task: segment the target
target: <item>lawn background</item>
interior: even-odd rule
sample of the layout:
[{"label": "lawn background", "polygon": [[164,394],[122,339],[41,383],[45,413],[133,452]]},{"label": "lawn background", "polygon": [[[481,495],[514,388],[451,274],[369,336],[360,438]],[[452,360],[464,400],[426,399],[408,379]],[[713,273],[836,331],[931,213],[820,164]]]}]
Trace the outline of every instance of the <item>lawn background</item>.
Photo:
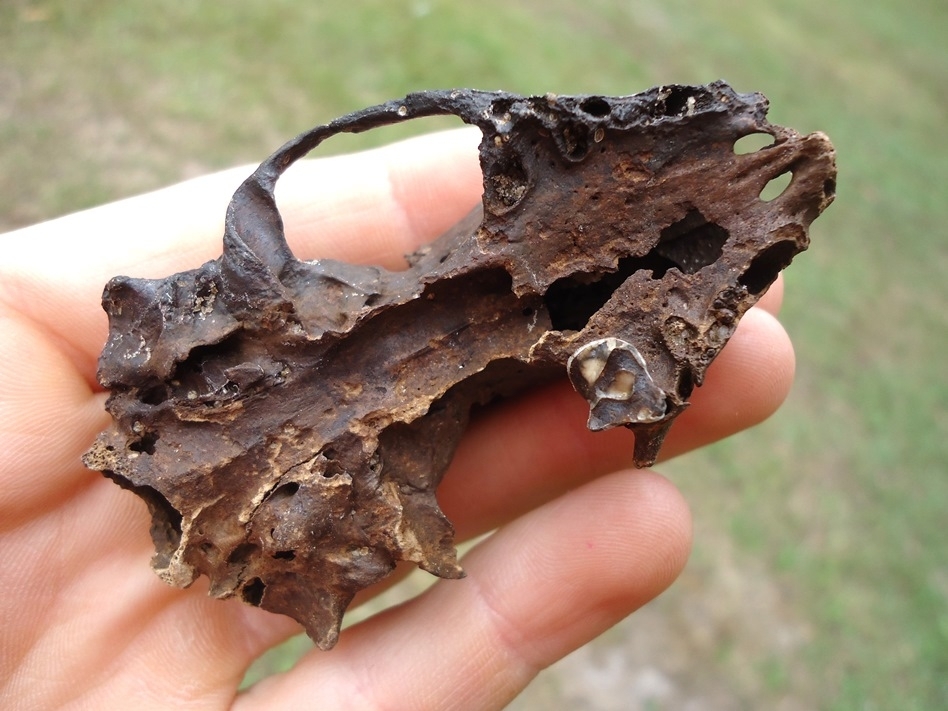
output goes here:
[{"label": "lawn background", "polygon": [[[659,601],[543,674],[511,708],[682,709],[697,702],[710,709],[948,709],[948,378],[948,270],[945,127],[948,122],[948,6],[941,0],[719,2],[568,0],[269,2],[0,0],[0,230],[13,228],[232,165],[257,162],[294,134],[340,114],[419,89],[469,86],[529,93],[631,93],[662,83],[702,83],[724,77],[740,91],[763,91],[772,100],[771,120],[805,131],[824,130],[836,143],[840,171],[836,204],[812,227],[813,246],[789,270],[783,320],[798,347],[798,380],[787,405],[765,425],[660,468],[681,487],[693,507],[697,525],[695,553],[682,579]],[[308,644],[298,639],[270,655],[252,671],[253,678],[288,665]],[[405,134],[390,130],[326,144],[330,151],[352,150]]]}]

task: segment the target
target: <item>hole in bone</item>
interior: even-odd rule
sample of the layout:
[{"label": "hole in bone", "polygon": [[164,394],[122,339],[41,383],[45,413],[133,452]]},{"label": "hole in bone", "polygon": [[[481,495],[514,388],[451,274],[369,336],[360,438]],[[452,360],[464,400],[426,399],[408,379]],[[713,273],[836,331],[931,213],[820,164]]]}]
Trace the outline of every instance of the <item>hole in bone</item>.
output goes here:
[{"label": "hole in bone", "polygon": [[662,115],[669,116],[676,116],[688,113],[689,109],[693,110],[697,98],[690,87],[678,86],[673,87],[669,87],[663,101],[660,102],[657,106]]},{"label": "hole in bone", "polygon": [[244,564],[257,554],[259,549],[257,545],[249,542],[239,544],[228,556],[227,563],[240,565]]},{"label": "hole in bone", "polygon": [[485,174],[485,186],[488,202],[495,201],[500,203],[504,211],[511,209],[523,199],[529,189],[529,176],[519,155],[513,153],[509,155],[498,154],[499,159],[495,165],[490,166],[489,172]]},{"label": "hole in bone", "polygon": [[587,154],[589,149],[588,130],[586,127],[579,125],[568,125],[564,127],[562,137],[567,156],[574,160],[580,160]]},{"label": "hole in bone", "polygon": [[695,385],[694,378],[692,372],[689,368],[685,367],[681,371],[678,376],[677,392],[681,394],[684,398],[690,396],[694,389]]},{"label": "hole in bone", "polygon": [[260,605],[266,586],[260,578],[254,578],[246,584],[245,584],[241,591],[241,598],[247,603],[256,606]]},{"label": "hole in bone", "polygon": [[295,551],[291,550],[281,550],[274,553],[273,556],[276,559],[290,560],[294,560],[296,556]]},{"label": "hole in bone", "polygon": [[270,500],[277,500],[289,498],[296,494],[300,487],[299,482],[289,482],[279,486],[273,491],[269,497]]},{"label": "hole in bone", "polygon": [[177,364],[170,380],[180,382],[181,389],[186,392],[193,391],[199,395],[211,393],[223,389],[229,380],[224,372],[228,367],[240,365],[246,359],[242,351],[242,337],[235,333],[217,343],[197,346],[191,349],[186,359]]},{"label": "hole in bone", "polygon": [[[685,274],[692,274],[713,263],[722,255],[724,246],[729,236],[727,230],[707,220],[699,210],[692,209],[680,220],[662,230],[658,244],[653,251],[670,262]],[[661,278],[657,274],[652,275]]]},{"label": "hole in bone", "polygon": [[332,478],[338,475],[346,473],[346,467],[344,462],[339,461],[339,454],[335,448],[328,447],[320,452],[321,462],[318,457],[315,462],[316,466],[321,469],[321,476],[325,478]]},{"label": "hole in bone", "polygon": [[140,392],[139,398],[142,403],[152,405],[158,405],[167,400],[169,396],[167,388],[163,384],[159,384],[145,389]]},{"label": "hole in bone", "polygon": [[580,102],[580,109],[589,114],[596,117],[604,117],[609,115],[612,110],[611,105],[604,98],[597,96],[591,96]]},{"label": "hole in bone", "polygon": [[582,330],[594,314],[605,305],[614,292],[628,277],[640,270],[651,270],[653,278],[660,279],[673,267],[687,274],[693,273],[719,259],[729,235],[727,230],[706,219],[699,210],[692,209],[680,220],[662,230],[658,243],[650,252],[641,257],[625,257],[618,261],[616,271],[604,274],[598,278],[582,274],[564,277],[552,283],[544,296],[553,330]]},{"label": "hole in bone", "polygon": [[734,153],[738,155],[743,155],[753,153],[764,148],[774,145],[775,141],[774,137],[767,133],[758,132],[749,134],[737,140],[733,147]]},{"label": "hole in bone", "polygon": [[770,246],[753,258],[748,268],[739,278],[739,283],[746,287],[751,294],[761,294],[776,278],[780,271],[789,265],[794,255],[799,248],[795,242],[790,240],[783,240]]},{"label": "hole in bone", "polygon": [[[312,194],[321,194],[329,201],[345,200],[344,196],[361,194],[361,187],[366,178],[363,171],[335,172],[331,175],[322,173],[307,160],[299,160],[288,167],[276,185],[276,203],[289,242],[293,244],[297,235],[305,235],[311,233],[311,225],[297,218],[305,212],[294,208],[309,201]],[[369,133],[364,130],[335,133],[315,150],[323,156],[348,154],[362,151],[371,146],[388,145],[412,136],[423,135],[459,128],[467,125],[455,115],[405,117],[394,124],[374,126]],[[348,264],[380,266],[393,271],[403,271],[409,266],[403,256],[396,250],[381,257],[372,240],[338,240],[338,247],[335,243],[323,245],[319,255],[320,259],[344,260]],[[479,195],[468,204],[461,202],[442,211],[444,222],[433,234],[438,234],[456,224],[470,208],[480,204]],[[466,139],[475,155],[480,133],[473,131]],[[316,255],[302,252],[295,257],[306,260],[312,259]]]},{"label": "hole in bone", "polygon": [[549,313],[553,330],[582,330],[590,318],[603,307],[618,287],[641,266],[639,258],[624,258],[619,260],[617,271],[603,275],[597,279],[589,275],[579,274],[561,278],[553,282],[544,295],[544,302]]},{"label": "hole in bone", "polygon": [[792,177],[792,171],[787,170],[773,178],[764,186],[759,195],[760,200],[764,202],[770,202],[780,197],[791,183]]},{"label": "hole in bone", "polygon": [[133,451],[150,455],[154,455],[155,451],[155,445],[159,439],[157,434],[153,433],[146,433],[139,439],[129,444],[129,449]]}]

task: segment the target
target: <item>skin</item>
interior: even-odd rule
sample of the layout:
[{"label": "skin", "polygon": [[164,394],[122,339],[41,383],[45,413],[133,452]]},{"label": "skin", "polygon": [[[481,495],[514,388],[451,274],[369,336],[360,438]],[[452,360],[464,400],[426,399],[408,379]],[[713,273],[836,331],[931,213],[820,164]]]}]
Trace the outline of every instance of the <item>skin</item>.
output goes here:
[{"label": "skin", "polygon": [[[439,582],[421,596],[345,630],[334,651],[308,653],[294,669],[238,694],[238,684],[253,659],[299,630],[295,622],[234,601],[209,600],[204,579],[186,591],[165,586],[150,570],[149,518],[143,502],[80,464],[79,457],[108,421],[94,368],[108,329],[98,302],[104,283],[117,273],[154,279],[219,256],[223,214],[229,197],[249,169],[239,168],[1,236],[4,257],[0,263],[0,546],[4,559],[0,572],[0,708],[167,708],[498,709],[518,694],[540,670],[592,639],[666,589],[684,567],[692,543],[689,508],[675,486],[655,472],[629,469],[633,435],[624,429],[594,434],[585,429],[587,406],[564,381],[495,407],[473,423],[438,494],[461,540],[498,528],[465,557],[466,580]],[[359,155],[309,161],[292,168],[277,190],[291,247],[299,258],[328,257],[398,267],[402,255],[444,231],[475,204],[481,191],[475,132],[463,130],[427,136]],[[793,350],[776,317],[783,289],[779,281],[745,317],[665,442],[664,458],[687,452],[757,423],[773,412],[787,394],[793,375]]]}]

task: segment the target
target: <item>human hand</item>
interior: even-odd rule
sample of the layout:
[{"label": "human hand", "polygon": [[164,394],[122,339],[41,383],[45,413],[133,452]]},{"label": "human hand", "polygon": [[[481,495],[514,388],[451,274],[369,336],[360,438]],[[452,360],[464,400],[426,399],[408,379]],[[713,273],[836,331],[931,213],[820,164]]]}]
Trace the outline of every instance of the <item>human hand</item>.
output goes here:
[{"label": "human hand", "polygon": [[[154,278],[196,266],[220,255],[223,214],[230,195],[250,169],[240,168],[3,236],[0,269],[0,546],[5,558],[0,573],[0,708],[327,708],[496,709],[508,702],[543,668],[585,643],[660,593],[680,572],[690,548],[690,517],[686,504],[670,482],[649,471],[629,471],[633,435],[624,429],[592,434],[585,427],[587,404],[563,382],[494,408],[472,424],[438,493],[460,540],[500,527],[465,557],[466,580],[439,582],[421,596],[346,629],[333,652],[312,651],[291,671],[237,692],[246,668],[264,651],[300,630],[294,621],[237,602],[210,600],[203,579],[185,591],[166,586],[149,570],[148,514],[141,500],[81,466],[78,458],[108,421],[94,367],[108,328],[98,302],[102,287],[115,274]],[[290,246],[300,259],[327,257],[397,267],[401,255],[443,232],[474,206],[481,190],[473,130],[431,135],[361,155],[306,162],[288,171],[278,192]],[[793,352],[775,317],[781,294],[780,281],[744,319],[665,442],[665,458],[693,449],[759,422],[779,406],[792,380]]]}]

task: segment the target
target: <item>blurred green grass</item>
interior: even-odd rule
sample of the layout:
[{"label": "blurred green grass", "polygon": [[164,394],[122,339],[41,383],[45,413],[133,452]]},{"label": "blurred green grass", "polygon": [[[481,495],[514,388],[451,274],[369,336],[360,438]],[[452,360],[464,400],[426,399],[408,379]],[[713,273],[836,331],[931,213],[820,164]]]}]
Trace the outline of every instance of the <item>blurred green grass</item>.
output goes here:
[{"label": "blurred green grass", "polygon": [[[811,705],[832,709],[932,709],[948,707],[948,554],[945,550],[948,443],[948,329],[946,155],[940,135],[948,121],[948,7],[940,0],[719,2],[568,0],[461,3],[438,1],[259,2],[240,0],[229,3],[5,0],[0,9],[0,229],[16,227],[242,162],[257,162],[293,134],[349,111],[419,89],[464,86],[532,93],[631,93],[661,83],[703,83],[723,76],[742,91],[762,90],[772,101],[771,119],[803,131],[824,130],[837,145],[840,171],[837,203],[813,226],[813,246],[790,270],[783,319],[798,348],[798,380],[793,395],[776,417],[752,431],[663,467],[690,498],[700,530],[723,532],[741,557],[773,576],[813,633],[792,658],[775,648],[761,659],[743,654],[739,640],[722,640],[716,654],[694,660],[730,680],[747,707],[761,708],[791,692]],[[346,138],[327,145],[330,151],[352,150],[404,135],[404,130]],[[287,666],[306,645],[295,641],[254,673]],[[715,564],[717,550],[698,536],[694,568]],[[740,681],[748,668],[761,680],[758,686]]]}]

